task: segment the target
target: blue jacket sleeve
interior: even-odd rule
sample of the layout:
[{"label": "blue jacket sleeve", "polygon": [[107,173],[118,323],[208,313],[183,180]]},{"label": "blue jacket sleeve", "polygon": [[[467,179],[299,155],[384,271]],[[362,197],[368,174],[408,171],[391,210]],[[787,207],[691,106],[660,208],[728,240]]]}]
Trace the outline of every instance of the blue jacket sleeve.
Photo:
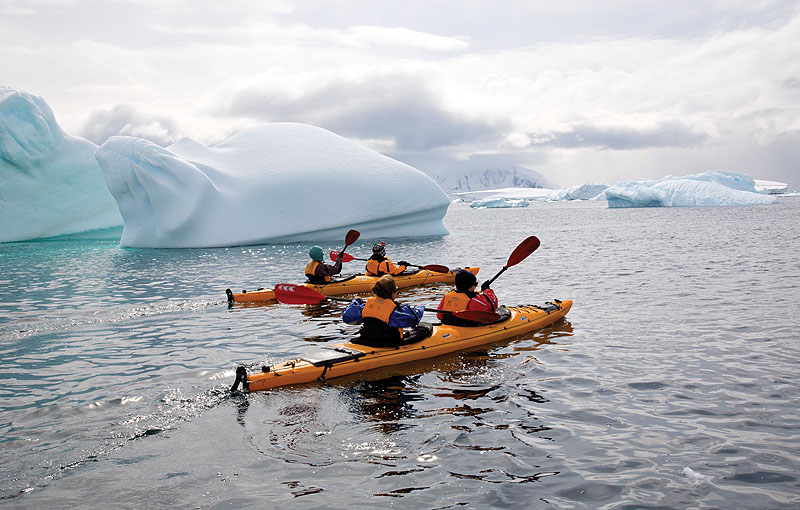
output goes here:
[{"label": "blue jacket sleeve", "polygon": [[362,317],[362,311],[364,306],[364,302],[359,298],[356,297],[350,302],[342,314],[342,318],[345,323],[350,324],[360,324]]},{"label": "blue jacket sleeve", "polygon": [[391,314],[388,325],[391,327],[412,327],[418,325],[424,312],[424,307],[420,306],[412,307],[408,305],[399,305]]}]

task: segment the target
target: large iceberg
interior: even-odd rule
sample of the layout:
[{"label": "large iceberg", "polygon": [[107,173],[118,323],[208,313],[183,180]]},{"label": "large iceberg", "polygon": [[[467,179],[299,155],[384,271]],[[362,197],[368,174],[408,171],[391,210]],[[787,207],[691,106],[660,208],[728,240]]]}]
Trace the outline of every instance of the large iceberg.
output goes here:
[{"label": "large iceberg", "polygon": [[710,171],[682,177],[667,176],[657,181],[630,181],[617,183],[604,191],[610,208],[637,207],[682,207],[705,206],[737,206],[771,204],[778,203],[775,197],[761,194],[756,191],[754,181],[749,175],[740,173]]},{"label": "large iceberg", "polygon": [[349,228],[359,229],[363,238],[404,237],[442,235],[447,233],[442,221],[450,201],[437,184],[424,173],[321,128],[297,123],[273,123],[247,129],[210,148],[187,138],[165,148],[139,138],[119,136],[109,138],[95,153],[124,220],[121,245],[131,247],[214,247],[296,241],[341,240]]},{"label": "large iceberg", "polygon": [[97,146],[86,139],[66,135],[56,121],[53,112],[42,98],[0,85],[0,242],[22,241],[122,226],[122,219],[112,196],[106,186],[102,172],[94,156]]}]

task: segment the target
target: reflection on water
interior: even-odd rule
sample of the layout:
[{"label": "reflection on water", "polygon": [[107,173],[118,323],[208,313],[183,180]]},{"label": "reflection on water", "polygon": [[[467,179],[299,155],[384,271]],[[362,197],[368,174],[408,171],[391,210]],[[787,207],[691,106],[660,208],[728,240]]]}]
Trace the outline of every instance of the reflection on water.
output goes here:
[{"label": "reflection on water", "polygon": [[423,400],[425,396],[413,390],[414,376],[392,376],[383,379],[362,381],[345,390],[344,397],[350,404],[351,411],[357,415],[361,415],[364,419],[375,423],[376,430],[388,435],[398,432],[412,425],[403,422],[407,419],[412,418],[417,414],[412,402]]}]

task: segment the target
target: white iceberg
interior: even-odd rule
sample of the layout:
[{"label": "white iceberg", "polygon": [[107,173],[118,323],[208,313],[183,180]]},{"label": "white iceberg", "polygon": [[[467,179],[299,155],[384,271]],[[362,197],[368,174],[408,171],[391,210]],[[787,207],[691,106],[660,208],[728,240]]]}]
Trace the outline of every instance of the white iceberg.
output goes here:
[{"label": "white iceberg", "polygon": [[586,200],[596,200],[605,198],[603,193],[609,186],[602,183],[588,182],[578,186],[563,188],[549,195],[546,200],[551,201]]},{"label": "white iceberg", "polygon": [[788,185],[789,184],[775,181],[758,180],[754,180],[756,191],[763,194],[786,194],[788,191]]},{"label": "white iceberg", "polygon": [[248,129],[211,148],[189,139],[183,139],[165,149],[140,138],[116,136],[108,139],[95,153],[124,220],[121,246],[170,248],[213,247],[298,241],[318,241],[341,240],[349,228],[359,229],[364,239],[443,235],[447,233],[442,221],[449,205],[449,198],[434,181],[422,172],[318,127],[294,123],[274,123]]},{"label": "white iceberg", "polygon": [[667,176],[657,181],[636,181],[620,182],[606,189],[605,193],[609,208],[640,207],[682,207],[705,206],[738,206],[774,204],[778,202],[775,197],[761,194],[756,191],[754,180],[748,175],[739,173],[710,171],[682,177]]},{"label": "white iceberg", "polygon": [[0,85],[0,242],[23,241],[122,226],[122,220],[115,202],[104,181],[102,172],[94,156],[97,146],[86,139],[66,135],[56,121],[51,109],[41,97]]},{"label": "white iceberg", "polygon": [[475,200],[470,203],[470,208],[504,208],[525,207],[529,206],[529,202],[523,199],[509,199],[502,197],[489,197],[483,199]]},{"label": "white iceberg", "polygon": [[500,197],[512,200],[544,200],[556,190],[544,188],[512,187],[514,188],[505,188],[453,193],[452,192],[451,196],[465,200],[478,200],[491,197]]}]

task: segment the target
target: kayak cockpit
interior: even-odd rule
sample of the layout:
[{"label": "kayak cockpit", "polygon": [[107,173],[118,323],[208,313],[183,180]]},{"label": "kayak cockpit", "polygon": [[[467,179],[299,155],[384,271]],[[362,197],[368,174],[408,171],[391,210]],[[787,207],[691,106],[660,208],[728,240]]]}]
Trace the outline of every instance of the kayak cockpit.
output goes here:
[{"label": "kayak cockpit", "polygon": [[362,273],[358,273],[354,274],[345,276],[341,276],[337,279],[333,279],[329,282],[325,283],[313,283],[308,280],[306,282],[307,284],[320,285],[326,285],[346,282],[352,280],[357,277],[361,277],[365,275]]},{"label": "kayak cockpit", "polygon": [[[445,317],[442,321],[442,323],[452,326],[468,328],[472,328],[496,324],[507,321],[512,317],[512,312],[502,305],[493,311],[497,314],[495,319],[477,321],[454,317],[449,318]],[[491,311],[484,312],[490,316],[492,316]]]},{"label": "kayak cockpit", "polygon": [[539,309],[548,313],[562,309],[561,301],[555,298],[554,302],[546,302],[545,305],[526,305],[531,306]]}]

